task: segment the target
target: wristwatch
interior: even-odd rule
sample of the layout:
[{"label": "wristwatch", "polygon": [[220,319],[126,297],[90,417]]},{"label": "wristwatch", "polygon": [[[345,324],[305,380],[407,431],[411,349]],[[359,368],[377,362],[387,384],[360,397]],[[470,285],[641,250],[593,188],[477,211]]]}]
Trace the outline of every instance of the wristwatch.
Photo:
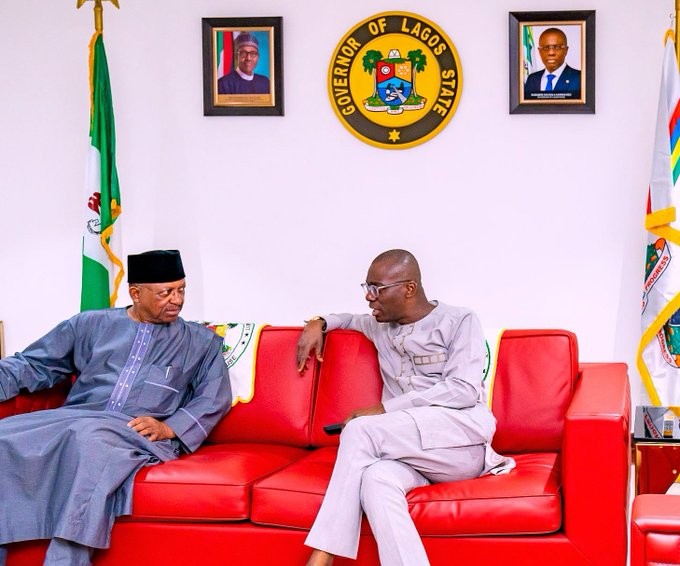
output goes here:
[{"label": "wristwatch", "polygon": [[322,332],[326,332],[327,325],[326,320],[322,317],[317,315],[312,317],[308,320],[304,321],[305,323],[306,324],[310,322],[319,320],[324,322],[323,323],[322,328]]}]

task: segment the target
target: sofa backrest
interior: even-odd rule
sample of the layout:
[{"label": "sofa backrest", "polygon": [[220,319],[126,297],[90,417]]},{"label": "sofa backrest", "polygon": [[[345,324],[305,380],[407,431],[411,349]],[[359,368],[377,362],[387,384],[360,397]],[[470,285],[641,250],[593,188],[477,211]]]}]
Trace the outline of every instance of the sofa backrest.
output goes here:
[{"label": "sofa backrest", "polygon": [[578,377],[578,352],[576,336],[570,332],[562,330],[505,330],[499,345],[495,375],[491,389],[491,408],[497,420],[497,427],[492,446],[501,454],[538,451],[560,451],[566,411],[572,398]]},{"label": "sofa backrest", "polygon": [[[326,335],[322,364],[310,360],[308,371],[301,375],[297,371],[295,360],[296,345],[302,329],[298,327],[267,327],[262,330],[258,347],[256,366],[255,393],[250,403],[238,403],[215,428],[208,439],[209,443],[232,442],[266,442],[299,446],[330,446],[338,444],[338,436],[329,436],[323,430],[324,425],[343,421],[353,409],[373,405],[380,400],[382,388],[377,357],[373,344],[360,333],[348,330],[333,330]],[[578,376],[578,353],[576,337],[573,333],[561,330],[506,330],[499,344],[495,375],[491,392],[491,406],[498,423],[493,445],[499,453],[517,453],[531,451],[560,451],[565,414],[571,400]]]},{"label": "sofa backrest", "polygon": [[237,403],[213,430],[207,441],[209,443],[238,442],[256,442],[282,444],[304,447],[308,445],[311,419],[312,396],[317,368],[315,362],[310,361],[309,368],[304,374],[300,375],[297,370],[295,357],[297,341],[301,332],[301,327],[264,327],[261,332],[256,356],[254,394],[250,403]]},{"label": "sofa backrest", "polygon": [[[491,393],[492,410],[497,420],[497,428],[493,443],[497,451],[505,453],[560,451],[566,412],[571,401],[578,377],[578,352],[576,336],[571,331],[552,330],[506,330],[499,344],[495,376]],[[315,446],[336,445],[339,437],[325,435],[322,426],[344,420],[352,409],[373,405],[379,401],[382,387],[375,349],[371,342],[358,332],[337,329],[327,334],[324,350],[324,361],[320,366],[311,430],[311,444]]]},{"label": "sofa backrest", "polygon": [[337,445],[339,436],[328,436],[322,426],[343,421],[352,410],[367,407],[378,403],[381,397],[382,385],[376,352],[372,343],[359,332],[348,330],[335,330],[327,333],[324,346],[323,361],[319,367],[319,374],[313,414],[311,434],[311,444],[315,446]]}]

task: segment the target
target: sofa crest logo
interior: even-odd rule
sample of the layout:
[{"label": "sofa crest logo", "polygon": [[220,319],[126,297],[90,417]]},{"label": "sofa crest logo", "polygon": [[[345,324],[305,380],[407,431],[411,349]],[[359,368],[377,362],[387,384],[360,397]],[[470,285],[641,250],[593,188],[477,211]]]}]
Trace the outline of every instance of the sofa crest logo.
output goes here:
[{"label": "sofa crest logo", "polygon": [[204,322],[202,324],[213,330],[217,334],[223,338],[222,351],[222,355],[228,368],[231,368],[241,357],[247,349],[255,335],[255,323],[226,323]]},{"label": "sofa crest logo", "polygon": [[329,94],[335,113],[347,129],[359,139],[377,147],[404,149],[431,139],[444,128],[455,112],[462,92],[462,73],[460,61],[454,45],[445,33],[435,24],[415,14],[404,12],[386,12],[371,17],[358,24],[343,37],[332,56],[328,77]]}]

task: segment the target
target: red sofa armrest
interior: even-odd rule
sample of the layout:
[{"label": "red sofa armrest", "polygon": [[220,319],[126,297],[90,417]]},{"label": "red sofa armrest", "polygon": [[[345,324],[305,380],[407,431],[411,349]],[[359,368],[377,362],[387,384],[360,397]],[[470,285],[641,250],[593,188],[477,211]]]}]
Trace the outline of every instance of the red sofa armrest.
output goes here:
[{"label": "red sofa armrest", "polygon": [[49,389],[33,392],[22,392],[17,396],[6,401],[0,402],[0,418],[23,413],[46,409],[55,408],[62,405],[66,397],[71,386],[71,381],[66,380]]},{"label": "red sofa armrest", "polygon": [[566,416],[562,455],[564,514],[563,532],[585,556],[591,557],[593,563],[601,566],[625,564],[627,552],[627,506],[631,462],[630,433],[631,402],[627,367],[624,363],[579,364],[579,378],[574,395]]},{"label": "red sofa armrest", "polygon": [[653,562],[658,564],[677,562],[677,553],[680,546],[680,511],[678,507],[678,496],[661,494],[644,494],[636,497],[633,502],[631,517],[631,566],[645,566]]}]

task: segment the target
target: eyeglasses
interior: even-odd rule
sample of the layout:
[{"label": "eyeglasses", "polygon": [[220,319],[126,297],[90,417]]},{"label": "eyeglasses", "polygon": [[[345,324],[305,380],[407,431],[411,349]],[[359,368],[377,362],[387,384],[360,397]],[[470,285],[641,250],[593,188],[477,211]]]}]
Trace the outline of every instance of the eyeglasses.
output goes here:
[{"label": "eyeglasses", "polygon": [[255,59],[259,57],[259,52],[257,51],[244,51],[242,50],[237,52],[239,57],[245,59]]},{"label": "eyeglasses", "polygon": [[371,296],[378,297],[381,290],[383,289],[392,287],[411,282],[411,280],[403,280],[392,283],[378,286],[373,284],[361,283],[361,286],[366,294],[370,294]]},{"label": "eyeglasses", "polygon": [[550,45],[540,46],[537,48],[541,51],[548,51],[552,50],[559,51],[566,49],[569,46],[562,44],[559,45],[553,44]]}]

